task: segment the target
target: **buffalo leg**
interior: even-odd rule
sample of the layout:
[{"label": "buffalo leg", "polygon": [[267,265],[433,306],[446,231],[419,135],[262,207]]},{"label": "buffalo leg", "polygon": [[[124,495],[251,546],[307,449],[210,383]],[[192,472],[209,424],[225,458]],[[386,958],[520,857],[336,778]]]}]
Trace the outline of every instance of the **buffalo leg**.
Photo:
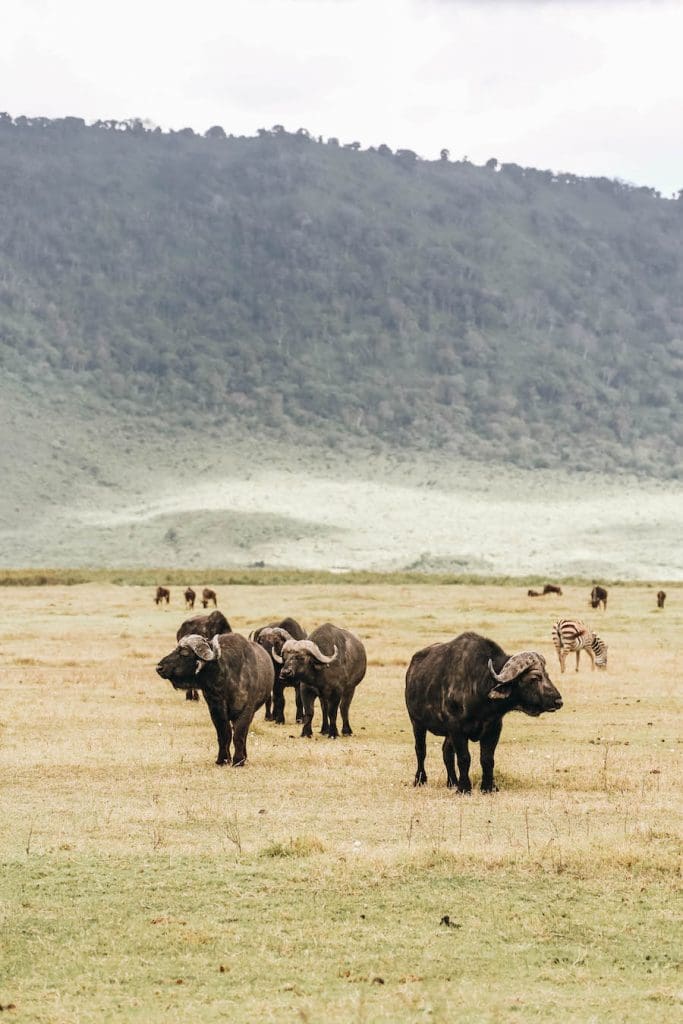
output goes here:
[{"label": "buffalo leg", "polygon": [[317,695],[316,691],[307,686],[301,685],[301,693],[303,705],[303,726],[301,736],[310,738],[312,735],[312,722],[314,711],[314,702]]},{"label": "buffalo leg", "polygon": [[228,763],[230,759],[229,750],[232,734],[232,728],[227,714],[227,710],[224,704],[209,704],[210,715],[216,730],[218,743],[218,755],[216,761],[216,765],[222,765]]},{"label": "buffalo leg", "polygon": [[453,788],[457,786],[457,778],[455,768],[455,751],[451,740],[447,737],[444,741],[442,747],[442,754],[447,773],[447,788]]},{"label": "buffalo leg", "polygon": [[233,767],[243,766],[247,759],[247,736],[250,724],[253,716],[250,709],[246,709],[234,722],[234,751],[232,763]]},{"label": "buffalo leg", "polygon": [[199,696],[198,691],[194,689],[187,689],[186,692],[186,701],[199,701]]},{"label": "buffalo leg", "polygon": [[329,724],[328,733],[328,738],[337,738],[339,734],[337,726],[337,716],[339,705],[339,694],[331,693],[327,701],[328,719]]},{"label": "buffalo leg", "polygon": [[426,784],[427,778],[424,766],[426,754],[426,728],[419,724],[413,721],[412,723],[415,740],[415,749],[417,761],[417,769],[414,781],[414,786],[420,786]]},{"label": "buffalo leg", "polygon": [[272,704],[272,696],[270,693],[265,700],[265,721],[273,721]]},{"label": "buffalo leg", "polygon": [[481,792],[496,792],[497,788],[494,782],[494,754],[502,728],[502,719],[492,721],[485,727],[480,740],[480,760],[482,771]]},{"label": "buffalo leg", "polygon": [[340,705],[340,710],[342,721],[342,735],[353,735],[349,720],[349,709],[353,694],[353,690],[350,693],[346,694],[341,698]]},{"label": "buffalo leg", "polygon": [[326,735],[329,733],[329,721],[327,701],[322,694],[319,697],[322,716],[322,723],[320,731],[321,734]]},{"label": "buffalo leg", "polygon": [[284,713],[285,705],[284,688],[279,678],[276,678],[274,682],[272,694],[273,694],[273,719],[278,724],[285,724],[285,718]]},{"label": "buffalo leg", "polygon": [[460,793],[470,793],[472,788],[469,776],[469,771],[471,760],[467,738],[458,732],[451,735],[450,739],[455,751],[457,758],[459,778],[457,782],[457,788]]},{"label": "buffalo leg", "polygon": [[303,721],[303,706],[302,702],[300,689],[301,689],[298,683],[294,688],[295,692],[296,712],[296,722],[299,723]]}]

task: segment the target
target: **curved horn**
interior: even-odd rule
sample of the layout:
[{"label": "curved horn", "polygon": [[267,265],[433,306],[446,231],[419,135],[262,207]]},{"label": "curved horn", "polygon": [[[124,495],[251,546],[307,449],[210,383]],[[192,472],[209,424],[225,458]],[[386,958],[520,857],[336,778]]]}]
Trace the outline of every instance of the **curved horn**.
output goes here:
[{"label": "curved horn", "polygon": [[191,634],[180,639],[179,646],[189,647],[198,659],[195,674],[200,672],[206,662],[215,660],[217,656],[217,649],[213,646],[209,644],[205,638],[198,634]]},{"label": "curved horn", "polygon": [[510,683],[520,676],[527,669],[540,660],[540,656],[536,652],[526,651],[511,656],[505,664],[498,675],[495,671],[491,659],[488,662],[488,667],[491,674],[497,683]]},{"label": "curved horn", "polygon": [[282,664],[282,658],[275,648],[279,642],[281,650],[287,642],[292,639],[290,634],[281,627],[273,627],[265,626],[255,631],[255,642],[267,649],[274,661],[278,664]]},{"label": "curved horn", "polygon": [[337,658],[339,652],[334,644],[332,656],[328,656],[323,653],[315,642],[309,639],[301,640],[288,639],[282,649],[282,654],[292,651],[306,651],[322,664],[329,664]]}]

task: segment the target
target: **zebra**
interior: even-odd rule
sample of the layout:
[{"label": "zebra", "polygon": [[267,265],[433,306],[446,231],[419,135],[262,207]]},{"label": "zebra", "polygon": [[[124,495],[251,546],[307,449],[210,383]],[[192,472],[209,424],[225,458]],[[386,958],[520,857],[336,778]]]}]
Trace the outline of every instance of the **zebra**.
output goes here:
[{"label": "zebra", "polygon": [[582,649],[586,650],[591,660],[591,669],[595,670],[596,664],[599,669],[607,668],[607,645],[580,620],[560,619],[552,627],[552,638],[560,663],[561,673],[564,673],[567,654],[573,650],[576,654],[576,671],[578,672],[580,653]]}]

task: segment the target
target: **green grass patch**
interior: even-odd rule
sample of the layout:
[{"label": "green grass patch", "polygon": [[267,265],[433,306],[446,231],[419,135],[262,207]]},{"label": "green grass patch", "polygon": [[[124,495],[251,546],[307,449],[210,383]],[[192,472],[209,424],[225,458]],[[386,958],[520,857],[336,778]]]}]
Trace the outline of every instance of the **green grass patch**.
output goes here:
[{"label": "green grass patch", "polygon": [[37,1022],[176,1021],[453,1021],[551,1020],[616,1022],[678,1019],[675,974],[679,952],[670,894],[660,886],[597,878],[588,882],[545,873],[519,874],[507,870],[460,874],[448,858],[429,866],[419,856],[391,863],[308,854],[283,857],[76,857],[60,854],[4,864],[0,883],[3,917],[3,969],[0,1004],[16,1004],[12,1020]]},{"label": "green grass patch", "polygon": [[[90,568],[0,569],[0,586],[32,586],[55,585],[67,586],[91,583],[133,586],[185,586],[189,583],[199,587],[206,582],[218,586],[281,586],[315,584],[338,585],[364,585],[377,584],[398,585],[427,584],[431,585],[512,586],[534,588],[542,587],[548,580],[535,576],[521,576],[417,572],[405,570],[390,572],[357,571],[339,572],[316,570],[261,568],[238,568],[224,569],[212,567],[203,569],[133,568]],[[609,587],[682,587],[681,583],[658,580],[652,583],[608,579],[600,582]],[[564,577],[551,581],[566,586],[593,586],[593,580],[581,577]]]}]

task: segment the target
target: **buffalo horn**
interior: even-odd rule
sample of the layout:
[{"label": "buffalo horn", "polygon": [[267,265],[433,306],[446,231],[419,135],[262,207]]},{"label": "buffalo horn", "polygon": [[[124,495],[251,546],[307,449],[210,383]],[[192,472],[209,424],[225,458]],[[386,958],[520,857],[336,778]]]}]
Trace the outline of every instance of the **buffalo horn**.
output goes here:
[{"label": "buffalo horn", "polygon": [[195,672],[197,675],[201,670],[205,663],[216,659],[218,652],[217,645],[210,645],[205,638],[198,634],[191,634],[182,638],[179,645],[190,648],[196,656],[198,660]]},{"label": "buffalo horn", "polygon": [[536,652],[526,651],[511,656],[505,664],[498,675],[495,671],[491,659],[488,662],[488,667],[491,674],[497,683],[508,683],[513,681],[532,665],[538,662],[540,656]]},{"label": "buffalo horn", "polygon": [[330,656],[325,655],[320,649],[315,642],[309,639],[301,640],[296,640],[290,639],[284,645],[282,649],[282,654],[295,651],[305,651],[309,653],[322,664],[329,664],[337,658],[338,652],[336,645],[333,648],[333,654]]}]

